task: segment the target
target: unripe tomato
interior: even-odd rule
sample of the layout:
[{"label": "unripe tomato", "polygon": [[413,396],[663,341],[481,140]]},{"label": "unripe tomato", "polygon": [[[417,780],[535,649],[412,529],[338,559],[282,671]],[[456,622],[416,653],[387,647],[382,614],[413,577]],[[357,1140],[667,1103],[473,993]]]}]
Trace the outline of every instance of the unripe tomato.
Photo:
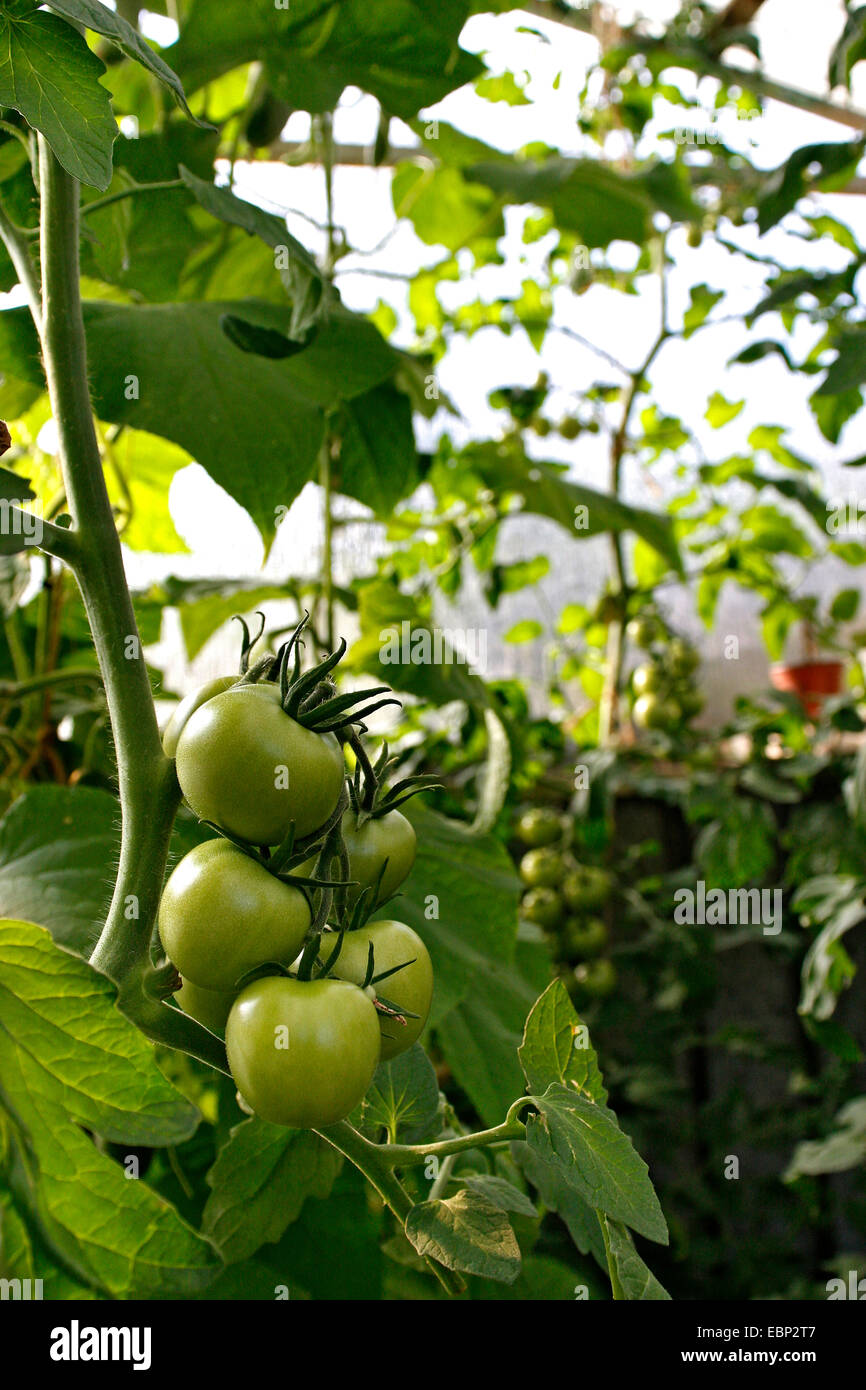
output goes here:
[{"label": "unripe tomato", "polygon": [[309,904],[299,889],[288,886],[230,842],[219,838],[196,846],[177,865],[166,884],[159,909],[159,933],[167,955],[184,978],[204,989],[227,992],[236,988],[241,977],[259,965],[270,962],[288,965],[298,954],[310,922]]},{"label": "unripe tomato", "polygon": [[666,654],[666,665],[672,676],[676,678],[686,677],[692,674],[697,668],[700,659],[696,650],[680,638],[674,638],[669,645]]},{"label": "unripe tomato", "polygon": [[535,848],[550,845],[562,837],[562,826],[561,819],[557,812],[549,808],[537,807],[527,811],[520,816],[517,825],[517,835],[526,845]]},{"label": "unripe tomato", "polygon": [[632,713],[635,724],[642,728],[657,730],[669,730],[680,721],[681,713],[679,706],[672,699],[662,699],[654,694],[646,694],[639,697],[635,702]]},{"label": "unripe tomato", "polygon": [[684,718],[689,719],[693,718],[703,710],[705,703],[703,696],[697,690],[687,689],[677,694],[677,701],[681,708]]},{"label": "unripe tomato", "polygon": [[529,851],[522,858],[519,869],[521,878],[529,887],[555,887],[562,881],[566,867],[565,861],[562,854],[551,848],[538,848]]},{"label": "unripe tomato", "polygon": [[611,892],[611,880],[609,874],[603,869],[592,866],[579,866],[567,874],[562,883],[561,891],[569,908],[576,912],[588,912],[596,910],[606,904]]},{"label": "unripe tomato", "polygon": [[557,925],[562,918],[563,910],[562,900],[557,892],[552,888],[540,887],[531,890],[525,894],[522,900],[520,910],[523,916],[528,920],[546,929],[551,929]]},{"label": "unripe tomato", "polygon": [[585,962],[577,966],[573,973],[575,989],[578,994],[590,998],[606,998],[613,992],[617,983],[617,973],[613,963],[608,957]]},{"label": "unripe tomato", "polygon": [[188,980],[184,980],[181,987],[174,995],[174,999],[184,1012],[202,1024],[212,1032],[220,1036],[224,1035],[227,1018],[237,995],[236,991],[223,992],[203,989]]},{"label": "unripe tomato", "polygon": [[236,684],[239,678],[230,676],[216,678],[206,683],[183,698],[172,713],[165,727],[162,737],[164,753],[170,758],[175,758],[177,745],[181,732],[190,718],[202,704]]},{"label": "unripe tomato", "polygon": [[662,689],[665,684],[665,675],[661,668],[653,664],[643,664],[635,669],[632,676],[633,689],[638,695],[657,692]]},{"label": "unripe tomato", "polygon": [[376,1007],[363,991],[348,981],[328,978],[307,983],[290,977],[265,977],[247,986],[235,1001],[226,1026],[226,1045],[230,1071],[244,1101],[258,1117],[275,1124],[299,1128],[323,1128],[345,1118],[365,1096],[380,1060],[380,1031]]},{"label": "unripe tomato", "polygon": [[[405,1026],[383,1014],[377,1015],[382,1036],[381,1052],[382,1060],[388,1060],[411,1047],[423,1031],[429,1013],[433,990],[433,968],[426,946],[415,931],[401,921],[381,920],[346,934],[334,970],[337,977],[361,986],[366,976],[370,944],[372,943],[375,976],[405,962],[405,967],[373,987],[398,1009],[417,1014],[419,1018],[407,1018]],[[327,955],[327,936],[323,941],[323,955]]]},{"label": "unripe tomato", "polygon": [[581,431],[581,423],[579,419],[575,417],[565,417],[559,424],[559,432],[562,438],[570,441],[576,439],[579,435]]},{"label": "unripe tomato", "polygon": [[235,687],[211,698],[193,714],[179,736],[176,755],[178,781],[194,813],[252,844],[271,846],[281,843],[294,820],[297,838],[316,831],[334,811],[344,780],[344,760],[339,744],[332,734],[320,735],[303,727],[282,710],[278,685],[269,682]]},{"label": "unripe tomato", "polygon": [[609,936],[607,926],[601,918],[592,917],[587,919],[571,918],[566,921],[561,936],[562,944],[568,954],[578,958],[589,958],[600,954],[607,944]]},{"label": "unripe tomato", "polygon": [[387,859],[387,866],[382,877],[377,902],[383,902],[392,896],[407,877],[414,863],[417,843],[414,829],[406,817],[397,809],[380,817],[365,821],[359,828],[354,811],[350,810],[342,818],[342,831],[349,858],[349,878],[358,882],[359,887],[348,890],[347,901],[352,904],[364,888],[374,886]]},{"label": "unripe tomato", "polygon": [[636,645],[645,649],[650,647],[654,642],[658,640],[662,633],[661,627],[657,620],[650,616],[644,616],[631,619],[627,625],[626,631],[629,638]]}]

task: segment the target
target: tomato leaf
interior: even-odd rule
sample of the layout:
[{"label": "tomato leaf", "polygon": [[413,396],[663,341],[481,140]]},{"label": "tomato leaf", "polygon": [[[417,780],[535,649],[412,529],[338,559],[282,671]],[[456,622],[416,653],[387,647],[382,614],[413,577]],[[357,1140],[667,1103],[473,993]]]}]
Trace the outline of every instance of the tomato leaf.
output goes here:
[{"label": "tomato leaf", "polygon": [[416,1204],[408,1214],[405,1225],[406,1236],[420,1255],[432,1258],[447,1268],[508,1283],[516,1279],[520,1270],[520,1250],[506,1214],[483,1196],[469,1189],[464,1189],[451,1198]]},{"label": "tomato leaf", "polygon": [[612,1266],[626,1300],[641,1300],[670,1301],[670,1296],[652,1273],[638,1254],[629,1231],[619,1222],[601,1213],[598,1218],[606,1230]]},{"label": "tomato leaf", "polygon": [[342,1164],[342,1155],[313,1131],[287,1129],[253,1118],[234,1127],[206,1178],[211,1190],[204,1210],[202,1229],[214,1242],[226,1262],[232,1265],[247,1258],[264,1244],[278,1241],[290,1224],[297,1219],[307,1198],[327,1198]]},{"label": "tomato leaf", "polygon": [[111,110],[110,93],[98,80],[106,70],[103,62],[90,50],[82,33],[64,20],[40,9],[25,13],[0,12],[0,105],[18,110],[32,127],[42,133],[62,166],[73,177],[102,191],[108,187],[112,176],[112,149],[119,130]]},{"label": "tomato leaf", "polygon": [[559,1174],[593,1209],[603,1211],[651,1239],[666,1244],[668,1239],[666,1223],[648,1175],[647,1166],[635,1151],[630,1138],[620,1129],[614,1112],[561,1085],[551,1085],[543,1095],[533,1098],[539,1112],[527,1120],[527,1143],[542,1160],[556,1168]]},{"label": "tomato leaf", "polygon": [[[78,957],[56,945],[47,930],[31,923],[7,920],[0,922],[0,1051],[4,1096],[13,1113],[38,1105],[39,1112],[53,1110],[113,1140],[153,1146],[178,1143],[192,1135],[200,1118],[195,1108],[181,1096],[156,1067],[152,1045],[115,1007],[116,989],[110,981]],[[16,1091],[16,1079],[26,1090]]]},{"label": "tomato leaf", "polygon": [[111,40],[128,57],[141,65],[171,91],[178,105],[196,125],[207,126],[206,122],[196,119],[188,107],[180,79],[156,52],[151,48],[128,21],[96,0],[45,0],[49,8],[74,23],[79,23]]},{"label": "tomato leaf", "polygon": [[416,1043],[410,1048],[379,1066],[364,1102],[363,1122],[366,1129],[381,1127],[393,1135],[400,1134],[401,1142],[419,1142],[430,1135],[435,1123],[439,1107],[439,1086],[433,1066],[420,1044]]},{"label": "tomato leaf", "polygon": [[554,980],[533,1007],[526,1021],[524,1037],[518,1052],[528,1087],[535,1093],[555,1083],[575,1089],[590,1100],[604,1104],[607,1100],[596,1053],[591,1045],[588,1032],[575,1011],[564,986],[560,980]]}]

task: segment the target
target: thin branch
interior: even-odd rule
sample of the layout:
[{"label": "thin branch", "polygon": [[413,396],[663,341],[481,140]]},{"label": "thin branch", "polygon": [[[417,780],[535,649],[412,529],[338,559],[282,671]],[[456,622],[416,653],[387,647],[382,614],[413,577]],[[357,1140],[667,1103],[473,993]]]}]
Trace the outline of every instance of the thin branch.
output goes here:
[{"label": "thin branch", "polygon": [[41,335],[42,312],[41,303],[41,290],[38,273],[31,252],[27,233],[13,224],[4,210],[0,206],[0,235],[21,284],[25,291],[28,303],[37,331]]},{"label": "thin branch", "polygon": [[182,189],[186,187],[182,179],[174,179],[142,184],[134,184],[81,205],[81,216],[83,217],[102,210],[106,207],[127,198],[138,194],[173,189]]},{"label": "thin branch", "polygon": [[[770,79],[761,74],[719,61],[696,46],[671,45],[667,40],[642,35],[636,26],[624,31],[620,47],[643,53],[655,53],[669,57],[671,66],[681,66],[704,75],[714,77],[726,86],[739,86],[756,94],[803,110],[860,131],[866,131],[866,113],[841,106],[831,100]],[[589,35],[594,35],[592,12],[585,9],[573,9],[557,0],[524,0],[523,9],[553,23],[562,24]]]}]

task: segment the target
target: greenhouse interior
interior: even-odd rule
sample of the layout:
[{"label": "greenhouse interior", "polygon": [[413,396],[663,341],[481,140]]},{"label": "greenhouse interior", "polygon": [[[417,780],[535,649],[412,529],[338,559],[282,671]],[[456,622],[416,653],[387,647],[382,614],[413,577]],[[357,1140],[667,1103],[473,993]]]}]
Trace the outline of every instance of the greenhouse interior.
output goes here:
[{"label": "greenhouse interior", "polygon": [[[151,1330],[176,1302],[562,1302],[595,1304],[666,1302],[650,1331],[672,1358],[821,1364],[847,1323],[815,1305],[866,1300],[866,324],[866,7],[853,0],[366,0],[15,0],[0,4],[0,748],[0,1296],[43,1318],[42,1363],[86,1360],[172,1365]],[[246,1309],[240,1326],[284,1337],[286,1323]]]}]

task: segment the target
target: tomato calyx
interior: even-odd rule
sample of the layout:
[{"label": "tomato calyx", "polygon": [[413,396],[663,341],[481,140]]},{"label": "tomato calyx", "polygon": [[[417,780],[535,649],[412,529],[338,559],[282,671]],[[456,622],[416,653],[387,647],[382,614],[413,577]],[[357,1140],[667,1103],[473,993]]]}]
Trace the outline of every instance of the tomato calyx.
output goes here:
[{"label": "tomato calyx", "polygon": [[142,989],[149,997],[164,1001],[171,997],[182,985],[182,979],[175,965],[164,956],[158,963],[149,965],[142,976]]},{"label": "tomato calyx", "polygon": [[356,758],[354,773],[347,786],[359,830],[369,820],[382,818],[420,792],[443,786],[436,777],[418,774],[403,779],[390,788],[387,784],[387,774],[398,760],[389,756],[388,744],[384,740],[378,758],[372,763],[356,731],[350,729],[345,737]]},{"label": "tomato calyx", "polygon": [[250,666],[250,658],[252,650],[261,638],[263,634],[266,622],[265,615],[260,611],[256,611],[256,617],[261,621],[255,636],[251,636],[249,627],[242,615],[234,614],[232,620],[240,623],[242,630],[242,643],[239,667],[239,674],[242,678],[248,674]]},{"label": "tomato calyx", "polygon": [[[247,664],[237,685],[242,686],[269,683],[279,686],[280,702],[285,714],[306,729],[320,734],[344,731],[386,705],[400,704],[387,685],[339,694],[329,676],[342,659],[347,649],[346,639],[341,638],[338,648],[305,672],[301,671],[302,635],[311,618],[306,611],[303,617],[275,655],[268,654],[249,666],[249,652],[262,633],[252,640],[243,619],[238,619],[244,627],[244,644],[242,658]],[[387,695],[386,699],[356,709],[362,702],[378,695]]]}]

